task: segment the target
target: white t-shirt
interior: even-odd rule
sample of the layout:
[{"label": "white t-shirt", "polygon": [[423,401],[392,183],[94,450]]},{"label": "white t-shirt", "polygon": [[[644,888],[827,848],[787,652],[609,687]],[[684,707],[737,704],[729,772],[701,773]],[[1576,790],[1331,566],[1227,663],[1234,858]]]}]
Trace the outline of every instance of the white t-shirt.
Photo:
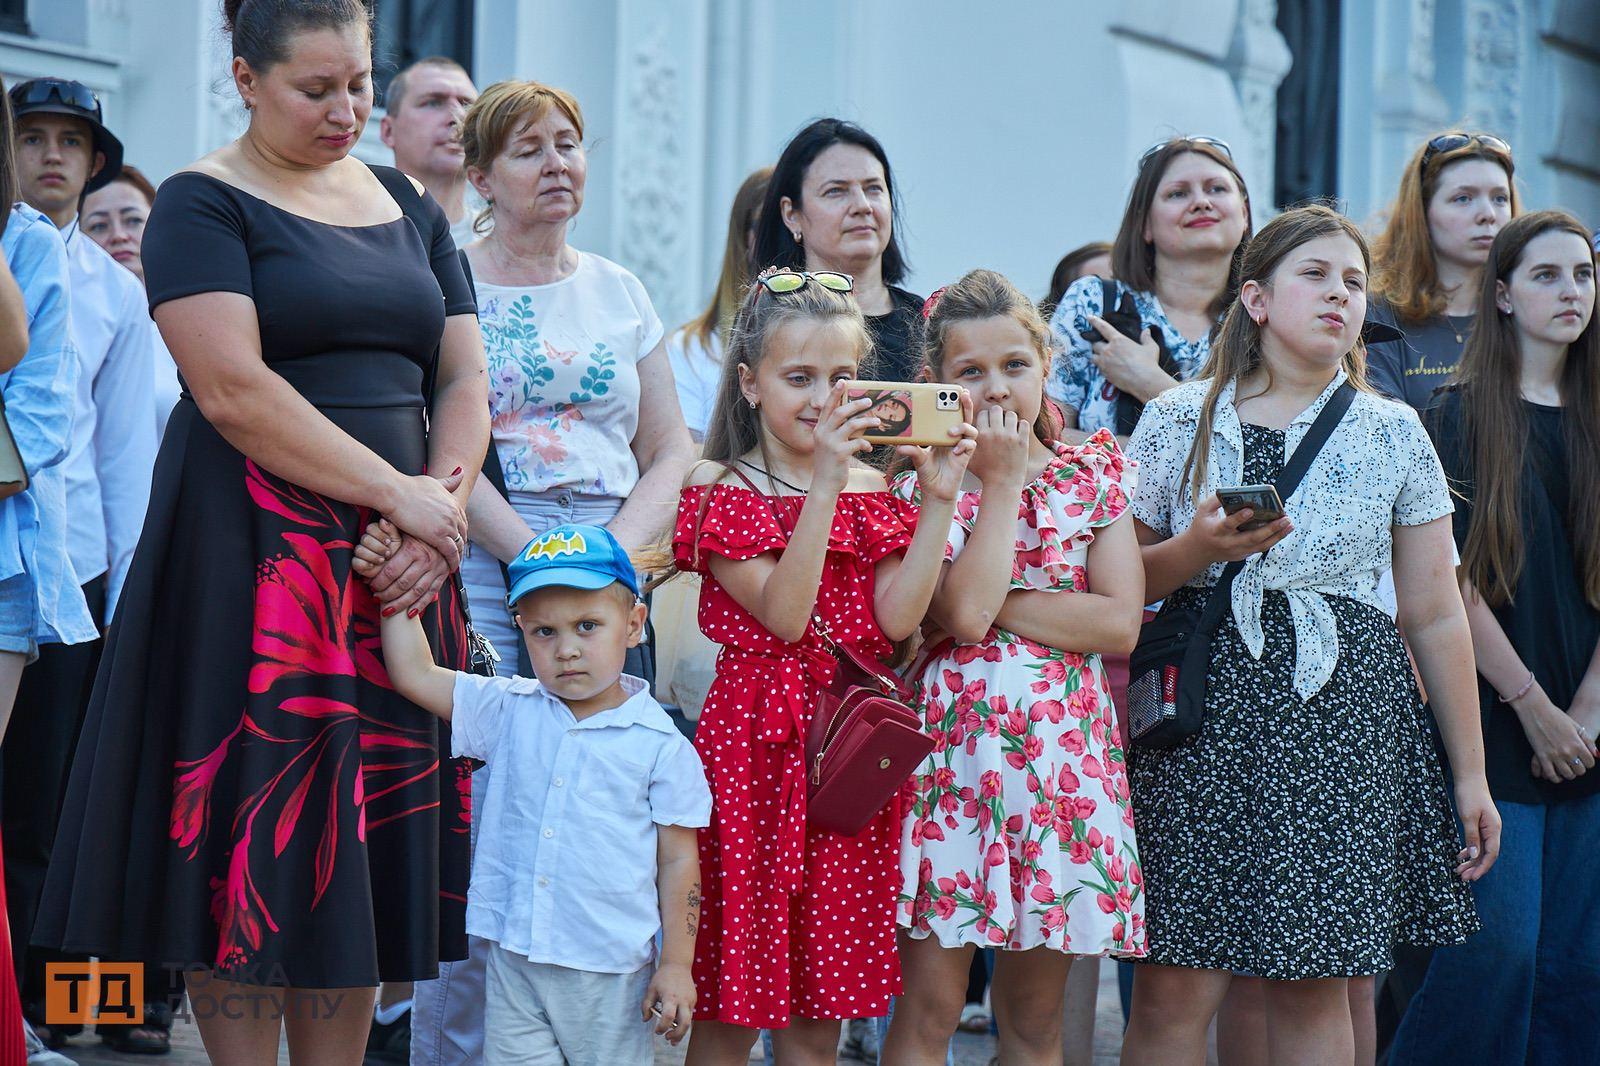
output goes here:
[{"label": "white t-shirt", "polygon": [[688,427],[697,438],[703,438],[711,419],[722,374],[722,345],[720,337],[713,331],[708,346],[686,329],[679,329],[667,338],[666,347],[681,409]]},{"label": "white t-shirt", "polygon": [[477,281],[480,325],[487,356],[493,439],[510,492],[541,492],[560,487],[598,496],[625,497],[638,481],[639,471],[631,446],[638,425],[640,388],[637,364],[661,342],[664,329],[641,283],[629,271],[598,255],[580,251],[578,266],[571,275],[557,282],[535,286],[503,286]]}]

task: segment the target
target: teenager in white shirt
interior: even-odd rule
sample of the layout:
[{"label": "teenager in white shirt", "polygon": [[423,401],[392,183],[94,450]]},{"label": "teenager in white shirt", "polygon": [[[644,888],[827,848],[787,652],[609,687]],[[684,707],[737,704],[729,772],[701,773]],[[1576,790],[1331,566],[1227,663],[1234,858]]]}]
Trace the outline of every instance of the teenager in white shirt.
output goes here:
[{"label": "teenager in white shirt", "polygon": [[[700,874],[695,830],[709,823],[711,797],[699,757],[640,679],[621,673],[628,650],[642,639],[646,612],[632,563],[613,535],[598,525],[561,525],[535,538],[509,563],[509,601],[538,679],[486,677],[435,666],[423,627],[409,612],[382,619],[384,662],[395,690],[452,725],[453,755],[485,760],[493,770],[484,793],[468,900],[467,931],[489,942],[483,1058],[488,1064],[556,1061],[603,1066],[652,1062],[652,1031],[678,1045],[690,1027],[696,992],[690,970],[699,918]],[[357,572],[375,573],[399,539],[392,526],[371,526],[358,551]],[[658,963],[653,939],[664,934]]]}]

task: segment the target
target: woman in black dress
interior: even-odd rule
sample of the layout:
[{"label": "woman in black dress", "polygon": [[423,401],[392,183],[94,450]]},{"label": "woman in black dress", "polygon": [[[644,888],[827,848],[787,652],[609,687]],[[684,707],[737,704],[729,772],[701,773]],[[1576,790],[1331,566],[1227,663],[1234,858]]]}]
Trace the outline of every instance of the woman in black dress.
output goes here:
[{"label": "woman in black dress", "polygon": [[[208,1052],[216,1062],[274,1062],[284,1016],[292,1051],[320,1062],[360,1062],[377,983],[433,977],[440,958],[462,958],[469,782],[431,718],[390,689],[376,632],[379,610],[422,612],[441,663],[467,665],[460,602],[445,579],[459,562],[469,484],[460,474],[479,469],[488,439],[484,361],[473,305],[442,211],[402,174],[347,158],[372,109],[370,31],[362,0],[226,0],[235,84],[252,118],[243,136],[162,185],[142,250],[153,314],[186,384],[158,458],[149,513],[84,726],[36,937],[47,944],[108,959],[183,965]],[[369,590],[351,571],[353,544],[368,521],[381,512],[407,533],[402,558]],[[344,989],[339,997],[294,997],[289,989]],[[432,375],[432,433],[425,436],[424,408]]]}]

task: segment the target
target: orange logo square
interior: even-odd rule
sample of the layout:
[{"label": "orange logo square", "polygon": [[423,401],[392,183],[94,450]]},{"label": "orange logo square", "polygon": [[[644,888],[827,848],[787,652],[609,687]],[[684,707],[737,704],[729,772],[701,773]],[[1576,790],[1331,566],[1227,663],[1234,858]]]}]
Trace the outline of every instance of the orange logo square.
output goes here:
[{"label": "orange logo square", "polygon": [[144,1019],[143,965],[135,963],[102,962],[46,963],[45,1023],[51,1025],[89,1024],[98,1022],[141,1024]]}]

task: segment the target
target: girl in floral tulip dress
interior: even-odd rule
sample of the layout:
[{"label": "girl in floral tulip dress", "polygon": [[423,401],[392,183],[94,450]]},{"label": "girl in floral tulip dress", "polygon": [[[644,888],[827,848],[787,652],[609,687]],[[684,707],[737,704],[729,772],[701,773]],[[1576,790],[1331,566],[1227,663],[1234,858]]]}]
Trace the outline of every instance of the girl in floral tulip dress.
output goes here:
[{"label": "girl in floral tulip dress", "polygon": [[[934,750],[915,777],[902,831],[900,945],[905,984],[884,1049],[886,1063],[941,1061],[959,1018],[973,948],[999,948],[993,994],[1001,1052],[1059,1061],[1065,978],[1073,956],[1144,954],[1142,883],[1121,736],[1099,654],[1128,653],[1136,640],[1143,600],[1143,573],[1131,521],[1122,519],[1135,472],[1104,429],[1080,445],[1065,445],[1042,393],[1049,356],[1048,331],[1029,300],[1001,275],[978,269],[928,300],[926,328],[927,368],[936,380],[964,385],[974,399],[978,443],[949,533],[945,568],[930,611],[929,639],[913,678]],[[903,499],[916,499],[914,479],[905,475],[893,485]]]}]

